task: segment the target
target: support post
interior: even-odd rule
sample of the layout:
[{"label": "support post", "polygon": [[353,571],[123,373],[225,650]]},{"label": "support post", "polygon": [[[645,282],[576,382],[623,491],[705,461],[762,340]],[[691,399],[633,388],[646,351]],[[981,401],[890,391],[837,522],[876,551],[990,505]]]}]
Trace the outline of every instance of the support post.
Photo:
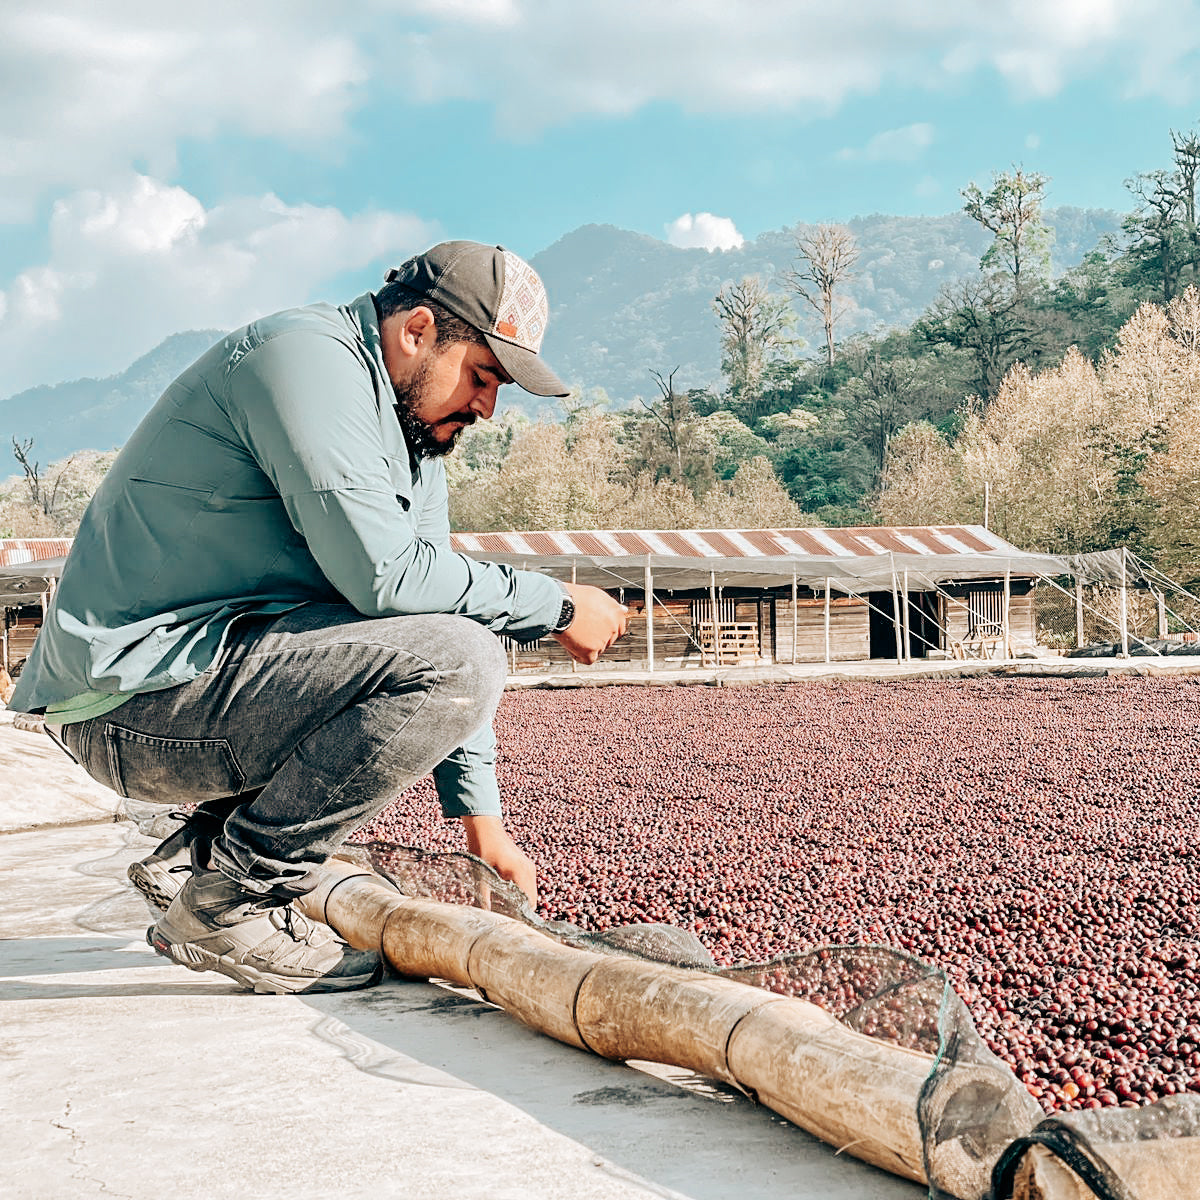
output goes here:
[{"label": "support post", "polygon": [[826,664],[831,663],[831,612],[830,579],[826,576],[825,583],[824,625],[825,659]]},{"label": "support post", "polygon": [[1082,648],[1084,644],[1084,611],[1083,582],[1080,576],[1075,575],[1075,606],[1076,628],[1076,649]]},{"label": "support post", "polygon": [[892,583],[893,616],[894,634],[896,645],[896,658],[897,664],[902,663],[903,644],[898,591],[898,582],[894,562],[894,556],[892,556],[892,570],[891,575]]},{"label": "support post", "polygon": [[1156,591],[1155,594],[1157,606],[1157,636],[1159,640],[1165,640],[1168,635],[1168,626],[1166,609],[1165,594],[1160,591]]},{"label": "support post", "polygon": [[647,631],[647,671],[653,673],[655,670],[654,633],[654,601],[652,568],[649,554],[647,554],[644,575],[644,586],[645,602],[644,609]]},{"label": "support post", "polygon": [[909,578],[908,571],[904,570],[902,579],[903,587],[902,609],[903,655],[906,662],[911,660],[911,636],[909,612]]},{"label": "support post", "polygon": [[1003,597],[1002,624],[1002,647],[1005,660],[1012,658],[1011,629],[1010,615],[1011,611],[1011,568],[1006,568]]},{"label": "support post", "polygon": [[797,661],[798,621],[798,587],[797,572],[793,568],[791,590],[792,620],[792,650],[791,661],[794,665]]},{"label": "support post", "polygon": [[713,638],[713,647],[714,665],[719,669],[721,665],[719,621],[718,620],[718,604],[715,580],[715,572],[710,572],[710,596]]},{"label": "support post", "polygon": [[[572,584],[577,584],[577,561],[572,558],[571,579]],[[579,665],[573,657],[570,664],[571,673],[577,673]]]},{"label": "support post", "polygon": [[1121,658],[1129,658],[1128,600],[1128,549],[1122,547],[1122,569],[1120,593],[1120,623],[1121,645]]}]

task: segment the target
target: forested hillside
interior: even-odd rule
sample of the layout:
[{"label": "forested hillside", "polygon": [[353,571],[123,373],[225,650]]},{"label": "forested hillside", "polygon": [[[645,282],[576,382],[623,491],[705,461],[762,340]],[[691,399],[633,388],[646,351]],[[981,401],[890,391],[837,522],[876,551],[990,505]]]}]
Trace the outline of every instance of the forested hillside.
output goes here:
[{"label": "forested hillside", "polygon": [[43,464],[85,449],[107,451],[121,446],[170,381],[192,361],[222,336],[225,331],[201,330],[175,334],[136,361],[122,373],[105,379],[82,379],[51,386],[33,387],[0,402],[0,431],[5,455],[11,438],[31,439]]},{"label": "forested hillside", "polygon": [[[1044,207],[1048,179],[1018,167],[963,189],[963,212],[936,219],[869,217],[844,225],[796,226],[727,252],[680,250],[650,238],[596,225],[577,230],[535,258],[555,302],[546,355],[579,388],[560,413],[510,407],[493,422],[470,429],[449,463],[456,528],[645,528],[963,522],[989,521],[997,531],[1029,549],[1068,551],[1129,544],[1189,581],[1200,577],[1200,532],[1190,514],[1200,477],[1200,298],[1200,231],[1194,211],[1200,137],[1173,134],[1170,166],[1130,180],[1131,210],[1123,216]],[[30,505],[17,483],[10,483],[0,523],[15,531]],[[0,406],[6,425],[17,410],[31,423],[39,413],[26,397]],[[71,524],[42,504],[41,524]]]},{"label": "forested hillside", "polygon": [[[571,233],[532,259],[545,281],[555,309],[543,350],[568,382],[583,388],[602,388],[617,405],[654,392],[650,371],[678,369],[677,382],[682,387],[710,386],[720,380],[720,328],[710,302],[723,284],[756,275],[783,293],[789,292],[786,277],[798,258],[796,240],[812,234],[816,226],[802,223],[785,230],[766,233],[739,249],[713,252],[677,248],[652,238],[610,227],[588,226]],[[962,212],[939,217],[866,216],[846,223],[859,252],[840,296],[846,310],[839,326],[840,337],[909,325],[927,309],[944,286],[975,272],[990,239],[983,228]],[[1120,230],[1120,215],[1109,211],[1063,208],[1047,211],[1046,222],[1055,229],[1049,273],[1059,275]],[[801,301],[792,305],[797,317],[796,335],[812,349],[823,339],[821,320]]]}]

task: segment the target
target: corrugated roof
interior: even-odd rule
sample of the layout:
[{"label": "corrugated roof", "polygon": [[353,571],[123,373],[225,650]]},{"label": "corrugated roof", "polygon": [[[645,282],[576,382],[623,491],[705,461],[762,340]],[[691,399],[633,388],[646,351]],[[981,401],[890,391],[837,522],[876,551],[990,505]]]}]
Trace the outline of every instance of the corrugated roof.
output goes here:
[{"label": "corrugated roof", "polygon": [[623,557],[660,555],[665,551],[681,557],[708,558],[744,558],[775,557],[799,554],[833,558],[895,554],[947,556],[995,553],[1017,555],[1022,551],[979,525],[966,526],[813,528],[793,529],[614,531],[573,531],[452,534],[452,545],[461,552],[478,555],[494,554],[517,555],[525,553]]},{"label": "corrugated roof", "polygon": [[0,567],[40,562],[63,558],[68,554],[71,546],[71,539],[0,539]]}]

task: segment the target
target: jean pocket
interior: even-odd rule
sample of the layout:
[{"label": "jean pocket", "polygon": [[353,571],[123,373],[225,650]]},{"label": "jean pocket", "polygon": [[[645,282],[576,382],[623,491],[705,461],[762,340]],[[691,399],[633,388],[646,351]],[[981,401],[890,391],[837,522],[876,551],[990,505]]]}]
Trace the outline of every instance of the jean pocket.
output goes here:
[{"label": "jean pocket", "polygon": [[226,739],[172,739],[143,734],[109,722],[105,726],[104,736],[113,788],[125,797],[166,804],[190,803],[239,794],[245,789],[245,777]]}]

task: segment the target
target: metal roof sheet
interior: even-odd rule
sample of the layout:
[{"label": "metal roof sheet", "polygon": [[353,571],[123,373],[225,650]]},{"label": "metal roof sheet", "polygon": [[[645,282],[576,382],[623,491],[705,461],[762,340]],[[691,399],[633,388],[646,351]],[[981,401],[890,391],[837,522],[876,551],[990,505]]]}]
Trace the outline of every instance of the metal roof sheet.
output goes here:
[{"label": "metal roof sheet", "polygon": [[71,545],[71,539],[42,539],[0,539],[0,566],[12,566],[64,558],[69,552]]},{"label": "metal roof sheet", "polygon": [[1019,555],[1021,550],[979,526],[940,526],[936,527],[872,527],[809,529],[692,530],[633,531],[623,530],[470,533],[452,534],[452,545],[465,553],[510,555],[528,553],[622,557],[636,557],[668,553],[682,557],[747,559],[802,554],[817,557],[839,558],[886,555],[890,553],[947,556],[995,553]]}]

